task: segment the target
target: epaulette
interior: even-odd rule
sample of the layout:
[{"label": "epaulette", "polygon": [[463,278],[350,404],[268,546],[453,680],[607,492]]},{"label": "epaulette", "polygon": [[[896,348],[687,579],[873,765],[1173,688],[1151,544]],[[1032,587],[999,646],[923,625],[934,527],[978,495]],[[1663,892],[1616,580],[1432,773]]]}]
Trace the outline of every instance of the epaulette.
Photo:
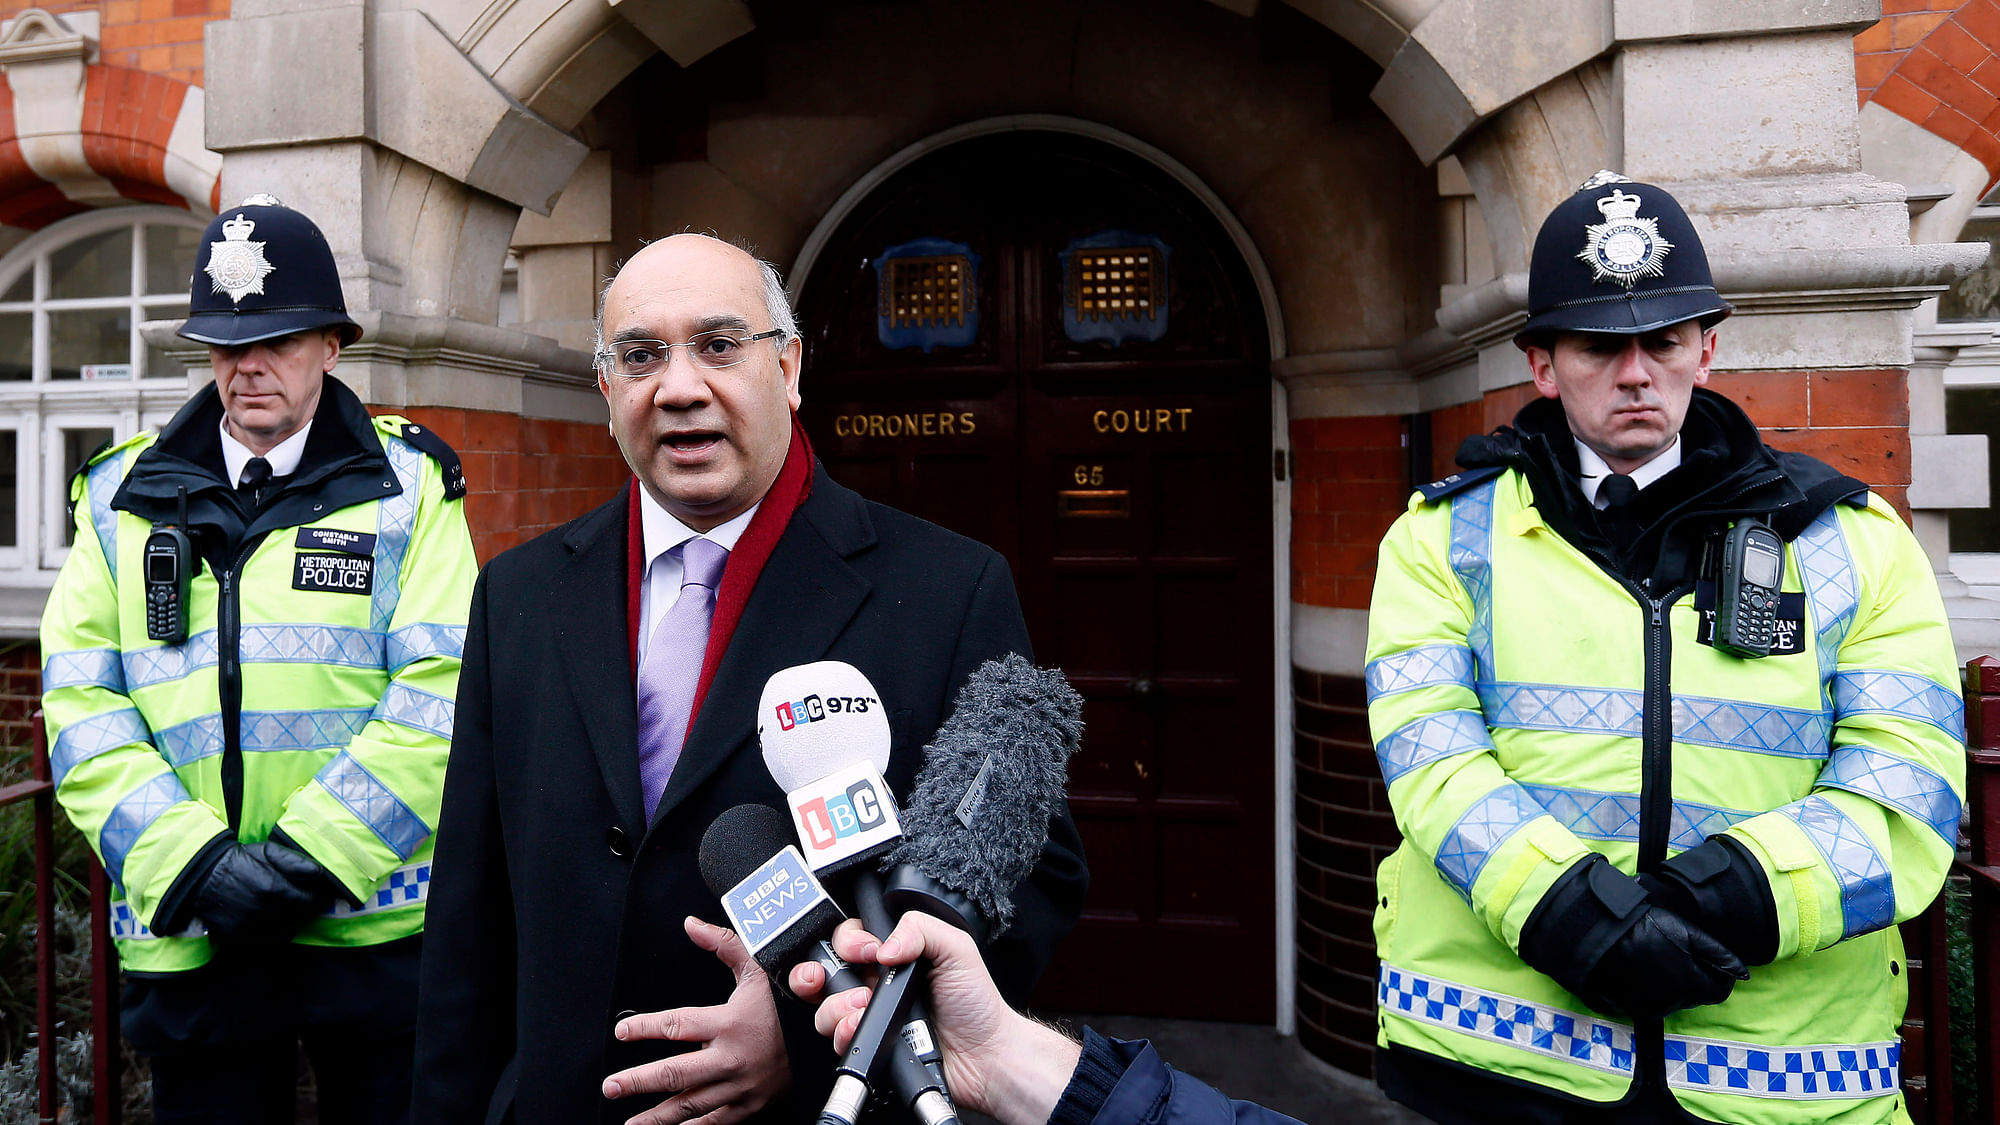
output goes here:
[{"label": "epaulette", "polygon": [[467,494],[467,483],[459,456],[447,443],[432,430],[398,416],[385,415],[374,418],[378,430],[388,435],[401,439],[437,461],[441,467],[446,500],[459,500]]},{"label": "epaulette", "polygon": [[1426,503],[1433,503],[1491,479],[1506,471],[1506,466],[1488,466],[1454,473],[1430,483],[1418,486],[1417,491],[1422,494]]},{"label": "epaulette", "polygon": [[83,491],[83,479],[93,467],[112,456],[142,443],[153,435],[153,431],[147,430],[138,433],[122,441],[107,439],[89,454],[73,471],[69,480],[70,514],[74,518],[74,509]]}]

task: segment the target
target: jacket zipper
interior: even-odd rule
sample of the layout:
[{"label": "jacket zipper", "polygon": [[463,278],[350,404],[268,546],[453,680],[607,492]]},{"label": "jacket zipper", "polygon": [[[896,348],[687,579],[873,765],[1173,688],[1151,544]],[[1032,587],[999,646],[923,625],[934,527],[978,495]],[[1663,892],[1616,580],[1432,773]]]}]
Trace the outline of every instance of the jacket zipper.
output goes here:
[{"label": "jacket zipper", "polygon": [[1642,772],[1638,871],[1654,871],[1665,861],[1672,807],[1672,724],[1670,690],[1671,637],[1666,618],[1667,609],[1683,591],[1676,589],[1660,597],[1651,597],[1648,580],[1642,581],[1637,592],[1647,615],[1642,723]]},{"label": "jacket zipper", "polygon": [[240,658],[240,588],[237,580],[238,572],[264,536],[258,535],[245,543],[229,567],[218,572],[219,595],[217,640],[219,689],[223,743],[223,757],[220,769],[227,821],[233,834],[240,830],[245,771],[240,736],[242,693]]}]

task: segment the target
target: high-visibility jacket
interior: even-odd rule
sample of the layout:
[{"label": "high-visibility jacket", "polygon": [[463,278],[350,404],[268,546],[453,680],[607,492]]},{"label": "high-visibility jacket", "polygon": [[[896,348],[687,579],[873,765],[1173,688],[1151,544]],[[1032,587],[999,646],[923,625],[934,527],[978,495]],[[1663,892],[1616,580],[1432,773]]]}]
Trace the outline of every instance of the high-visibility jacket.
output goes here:
[{"label": "high-visibility jacket", "polygon": [[[173,935],[152,931],[161,901],[193,860],[221,836],[257,843],[278,830],[335,878],[349,897],[300,930],[296,943],[363,947],[421,931],[475,560],[462,510],[463,480],[450,449],[400,417],[370,419],[353,392],[328,377],[301,470],[250,521],[216,470],[176,453],[215,439],[221,408],[212,386],[199,393],[160,434],[145,433],[96,455],[72,484],[76,539],[49,598],[42,625],[44,707],[58,801],[99,855],[117,888],[111,928],[125,967],[140,972],[178,972],[205,964],[211,952],[198,922]],[[187,640],[172,646],[148,639],[142,551],[155,521],[172,519],[177,489],[187,487],[190,523],[205,556],[189,597]]]},{"label": "high-visibility jacket", "polygon": [[[1624,578],[1551,527],[1527,475],[1510,468],[1471,474],[1417,496],[1383,541],[1371,615],[1366,674],[1372,735],[1403,842],[1378,870],[1378,1041],[1393,1050],[1421,1052],[1596,1103],[1618,1102],[1650,1063],[1683,1107],[1701,1119],[1762,1125],[1902,1121],[1897,1032],[1908,993],[1897,923],[1919,913],[1936,895],[1953,857],[1964,786],[1963,710],[1948,624],[1927,557],[1892,509],[1864,492],[1823,507],[1787,542],[1783,588],[1800,611],[1796,652],[1746,661],[1705,644],[1693,588]],[[1517,956],[1523,927],[1553,883],[1591,850],[1632,874],[1647,840],[1664,855],[1692,848],[1718,832],[1735,837],[1762,866],[1775,900],[1780,949],[1720,1004],[1680,1011],[1646,1031],[1588,1006]],[[1780,490],[1782,472],[1745,487]]]}]

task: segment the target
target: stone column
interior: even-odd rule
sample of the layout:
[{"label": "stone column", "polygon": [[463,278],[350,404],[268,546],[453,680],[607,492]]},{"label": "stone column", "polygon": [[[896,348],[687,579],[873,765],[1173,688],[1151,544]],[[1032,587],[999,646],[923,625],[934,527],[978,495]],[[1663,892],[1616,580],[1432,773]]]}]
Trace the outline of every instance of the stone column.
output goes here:
[{"label": "stone column", "polygon": [[473,490],[468,514],[484,557],[610,494],[624,471],[604,432],[604,412],[586,353],[572,332],[559,340],[495,324],[502,265],[522,212],[545,216],[588,153],[584,144],[522,105],[467,56],[426,12],[351,0],[238,0],[230,20],[209,24],[206,42],[207,144],[223,155],[222,206],[255,192],[269,192],[314,218],[332,244],[350,310],[366,333],[343,357],[337,373],[371,405],[425,421],[461,450]]}]

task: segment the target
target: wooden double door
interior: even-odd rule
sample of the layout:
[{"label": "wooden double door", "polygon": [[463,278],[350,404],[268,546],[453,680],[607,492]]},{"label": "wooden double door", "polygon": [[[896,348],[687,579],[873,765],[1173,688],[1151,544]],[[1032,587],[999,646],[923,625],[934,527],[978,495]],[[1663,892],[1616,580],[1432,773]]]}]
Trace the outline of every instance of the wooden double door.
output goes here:
[{"label": "wooden double door", "polygon": [[[867,495],[993,545],[1013,566],[1039,663],[1060,667],[1086,701],[1083,750],[1071,768],[1072,807],[1087,847],[1092,881],[1084,917],[1044,979],[1037,1001],[1068,1009],[1266,1022],[1275,1012],[1272,416],[1264,324],[1247,270],[1221,228],[1191,194],[1153,167],[1099,142],[1053,133],[1015,132],[954,144],[902,170],[870,195],[828,242],[801,294],[807,346],[802,415],[815,448],[835,478]],[[1200,965],[1224,985],[1199,991],[1160,985]]]}]

